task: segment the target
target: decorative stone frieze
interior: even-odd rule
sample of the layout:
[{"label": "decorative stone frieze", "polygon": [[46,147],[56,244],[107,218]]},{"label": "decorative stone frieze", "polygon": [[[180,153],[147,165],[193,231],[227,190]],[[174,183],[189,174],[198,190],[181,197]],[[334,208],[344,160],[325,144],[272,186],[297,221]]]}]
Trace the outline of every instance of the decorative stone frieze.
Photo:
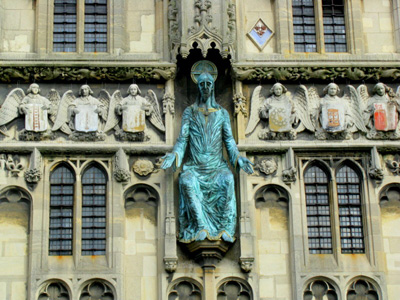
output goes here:
[{"label": "decorative stone frieze", "polygon": [[143,79],[147,81],[154,80],[167,80],[172,78],[175,76],[176,68],[175,66],[148,66],[130,67],[122,66],[112,67],[106,66],[86,67],[64,66],[32,66],[28,67],[24,66],[2,66],[0,69],[0,82],[10,83],[19,81],[24,82],[37,82],[54,81],[77,82],[104,82],[102,81],[117,82],[126,81],[134,79],[139,80]]},{"label": "decorative stone frieze", "polygon": [[375,81],[384,79],[391,80],[396,80],[400,78],[400,67],[348,67],[350,66],[336,67],[313,66],[295,67],[291,66],[283,67],[268,66],[264,67],[256,66],[245,66],[233,65],[233,75],[237,80],[246,81],[296,81],[300,80],[304,81],[319,80],[330,81],[344,79],[358,81],[365,80],[373,80]]}]

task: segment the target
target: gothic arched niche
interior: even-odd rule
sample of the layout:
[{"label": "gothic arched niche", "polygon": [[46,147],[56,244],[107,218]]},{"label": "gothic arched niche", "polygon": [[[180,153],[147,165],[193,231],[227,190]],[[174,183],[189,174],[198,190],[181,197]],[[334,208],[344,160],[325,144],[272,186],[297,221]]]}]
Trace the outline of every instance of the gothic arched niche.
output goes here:
[{"label": "gothic arched niche", "polygon": [[251,289],[248,284],[242,281],[243,280],[230,279],[219,286],[218,291],[217,299],[220,300],[249,300],[253,299]]},{"label": "gothic arched niche", "polygon": [[349,287],[347,291],[347,300],[362,300],[366,299],[371,300],[380,300],[377,289],[373,283],[366,279],[357,279],[352,282]]},{"label": "gothic arched niche", "polygon": [[94,280],[87,284],[86,284],[82,290],[79,300],[112,300],[116,299],[112,288],[111,285],[103,280]]},{"label": "gothic arched niche", "polygon": [[201,300],[202,298],[202,294],[200,289],[198,285],[188,278],[187,280],[181,280],[173,285],[168,295],[168,300]]},{"label": "gothic arched niche", "polygon": [[[2,276],[3,280],[7,281],[10,286],[15,283],[19,284],[24,277],[27,283],[28,277],[28,260],[29,246],[31,198],[30,194],[25,190],[16,186],[11,186],[0,191],[0,244],[6,244],[8,249],[12,249],[12,251],[3,251],[2,257],[2,261],[9,261],[12,267],[8,268],[6,267],[2,269]],[[20,295],[22,299],[27,298],[26,289],[20,291]],[[0,280],[0,284],[4,283]]]},{"label": "gothic arched niche", "polygon": [[336,289],[333,284],[329,282],[329,280],[322,278],[318,279],[315,279],[310,281],[307,285],[304,291],[303,298],[303,300],[337,300],[338,298]]},{"label": "gothic arched niche", "polygon": [[393,183],[386,186],[382,189],[379,195],[379,202],[381,206],[381,207],[392,206],[396,206],[400,207],[400,184],[396,183]]},{"label": "gothic arched niche", "polygon": [[255,203],[257,208],[264,207],[276,207],[287,208],[289,201],[289,195],[287,191],[282,187],[274,184],[270,184],[262,187],[258,189],[255,195]]},{"label": "gothic arched niche", "polygon": [[71,300],[70,295],[68,290],[64,283],[58,280],[52,280],[44,283],[41,288],[39,292],[38,300]]}]

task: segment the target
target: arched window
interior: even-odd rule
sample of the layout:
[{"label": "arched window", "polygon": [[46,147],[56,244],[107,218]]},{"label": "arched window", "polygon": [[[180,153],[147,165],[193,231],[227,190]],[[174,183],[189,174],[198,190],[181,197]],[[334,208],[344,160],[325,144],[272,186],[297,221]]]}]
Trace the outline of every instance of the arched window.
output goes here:
[{"label": "arched window", "polygon": [[314,165],[306,170],[304,175],[306,200],[308,232],[309,250],[311,254],[326,253],[332,253],[332,244],[331,223],[329,197],[329,182],[327,174],[318,166]]},{"label": "arched window", "polygon": [[73,223],[74,184],[75,182],[75,178],[73,172],[65,165],[60,165],[54,169],[50,176],[50,202],[49,249],[49,255],[72,255]]},{"label": "arched window", "polygon": [[342,253],[364,253],[365,251],[363,233],[361,201],[361,191],[360,178],[356,171],[349,166],[345,165],[338,170],[336,177],[340,227],[341,249]]},{"label": "arched window", "polygon": [[106,202],[107,180],[105,173],[100,168],[95,165],[92,165],[86,169],[82,177],[82,255],[104,255],[106,248]]}]

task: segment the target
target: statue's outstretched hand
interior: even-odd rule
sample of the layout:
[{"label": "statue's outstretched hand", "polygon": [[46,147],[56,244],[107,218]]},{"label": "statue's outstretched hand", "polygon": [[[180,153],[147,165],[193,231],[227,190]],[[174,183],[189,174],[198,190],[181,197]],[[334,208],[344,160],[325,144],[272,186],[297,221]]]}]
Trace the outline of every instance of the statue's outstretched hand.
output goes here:
[{"label": "statue's outstretched hand", "polygon": [[167,153],[166,155],[162,157],[163,161],[161,165],[162,170],[163,169],[167,169],[171,167],[172,165],[174,173],[176,170],[176,164],[175,162],[176,158],[175,153]]},{"label": "statue's outstretched hand", "polygon": [[243,170],[248,174],[252,174],[254,172],[252,167],[253,163],[246,158],[241,156],[238,159],[238,163],[239,167]]}]

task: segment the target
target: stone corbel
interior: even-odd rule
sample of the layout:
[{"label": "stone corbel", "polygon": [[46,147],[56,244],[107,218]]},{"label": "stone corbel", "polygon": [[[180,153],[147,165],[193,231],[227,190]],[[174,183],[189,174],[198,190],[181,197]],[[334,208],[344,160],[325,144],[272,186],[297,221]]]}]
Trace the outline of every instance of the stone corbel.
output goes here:
[{"label": "stone corbel", "polygon": [[42,156],[38,149],[36,148],[35,147],[31,154],[30,159],[29,167],[25,173],[25,175],[24,173],[25,179],[28,184],[33,184],[37,183],[41,180],[42,176]]},{"label": "stone corbel", "polygon": [[297,174],[297,170],[295,165],[294,152],[292,148],[290,147],[287,152],[286,154],[285,161],[285,165],[286,169],[282,171],[282,179],[286,184],[290,186],[291,184],[292,183],[296,181]]},{"label": "stone corbel", "polygon": [[114,157],[114,170],[113,175],[117,182],[125,183],[130,180],[131,176],[131,174],[129,168],[128,158],[126,154],[122,148],[120,148],[116,153]]},{"label": "stone corbel", "polygon": [[376,146],[374,146],[371,150],[371,158],[369,172],[369,176],[377,182],[375,183],[379,183],[383,180],[384,176],[383,169],[381,165],[380,156]]}]

